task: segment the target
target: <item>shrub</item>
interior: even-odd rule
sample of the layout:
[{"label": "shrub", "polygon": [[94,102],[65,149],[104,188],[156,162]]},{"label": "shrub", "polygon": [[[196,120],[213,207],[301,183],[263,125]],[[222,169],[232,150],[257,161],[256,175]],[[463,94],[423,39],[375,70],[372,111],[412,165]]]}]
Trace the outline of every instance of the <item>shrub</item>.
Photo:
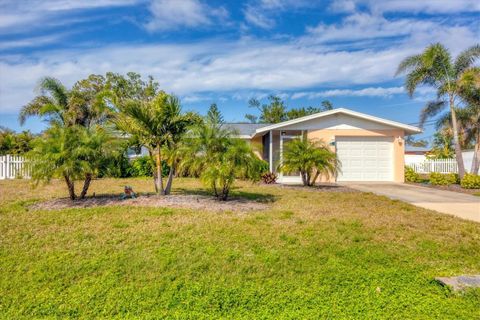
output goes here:
[{"label": "shrub", "polygon": [[468,174],[467,172],[461,181],[461,187],[467,189],[480,189],[480,175]]},{"label": "shrub", "polygon": [[422,180],[419,174],[414,171],[414,169],[408,166],[405,166],[405,181],[408,182],[421,182]]},{"label": "shrub", "polygon": [[277,178],[277,174],[272,172],[266,172],[261,175],[261,177],[262,181],[266,184],[272,184],[276,183]]},{"label": "shrub", "polygon": [[453,173],[445,174],[434,172],[432,172],[429,177],[431,185],[449,185],[458,183],[459,181],[458,175]]},{"label": "shrub", "polygon": [[[131,163],[131,175],[134,177],[152,177],[155,169],[155,162],[150,158],[152,157],[148,156],[143,156],[135,158]],[[162,176],[165,177],[168,175],[169,169],[165,161],[162,161]]]}]

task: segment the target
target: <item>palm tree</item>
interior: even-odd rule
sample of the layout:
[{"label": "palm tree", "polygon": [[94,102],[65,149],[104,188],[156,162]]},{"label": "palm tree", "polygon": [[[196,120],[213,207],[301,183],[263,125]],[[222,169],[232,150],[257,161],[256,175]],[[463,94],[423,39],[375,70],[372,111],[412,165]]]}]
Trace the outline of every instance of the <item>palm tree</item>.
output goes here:
[{"label": "palm tree", "polygon": [[320,175],[335,176],[340,170],[340,163],[336,156],[322,140],[310,140],[306,138],[299,138],[288,143],[283,152],[282,158],[282,162],[279,169],[286,173],[296,172],[300,172],[304,186],[314,186],[317,180]]},{"label": "palm tree", "polygon": [[405,84],[408,94],[412,97],[415,91],[419,85],[426,85],[434,87],[437,91],[437,100],[428,102],[421,113],[420,120],[421,126],[429,118],[435,116],[448,106],[450,110],[455,152],[460,178],[465,174],[465,170],[460,143],[458,125],[455,109],[463,98],[460,96],[461,88],[459,81],[464,73],[469,71],[472,67],[476,59],[480,57],[480,45],[476,45],[460,53],[454,62],[449,52],[443,45],[437,43],[429,46],[420,54],[415,55],[405,58],[398,67],[396,74],[407,73]]},{"label": "palm tree", "polygon": [[105,157],[111,154],[115,151],[115,143],[104,129],[98,126],[87,128],[78,125],[66,127],[55,124],[44,132],[44,134],[33,141],[33,149],[26,154],[32,169],[32,179],[37,184],[41,181],[49,182],[53,178],[64,179],[68,189],[70,199],[73,200],[77,199],[75,188],[75,180],[83,180],[83,186],[79,197],[83,199],[86,195],[92,179],[98,172],[99,164]]},{"label": "palm tree", "polygon": [[202,123],[198,124],[192,128],[188,135],[184,140],[181,153],[183,155],[180,162],[180,170],[185,173],[196,176],[200,176],[201,181],[212,190],[216,198],[223,201],[227,200],[232,186],[237,178],[243,178],[255,181],[260,178],[262,162],[254,153],[251,146],[246,141],[232,137],[236,133],[225,127],[220,113],[216,105],[212,105],[207,116]]},{"label": "palm tree", "polygon": [[193,114],[182,114],[180,102],[176,96],[169,95],[164,92],[160,92],[151,100],[127,100],[124,105],[120,106],[120,111],[115,122],[119,128],[126,133],[136,137],[141,144],[148,148],[150,155],[155,161],[156,169],[154,172],[154,181],[156,192],[162,195],[169,194],[173,178],[175,161],[170,158],[170,171],[166,189],[164,186],[162,172],[162,162],[167,159],[162,152],[167,148],[172,149],[176,147],[183,134],[187,132],[187,128],[196,122]]},{"label": "palm tree", "polygon": [[466,129],[465,134],[467,140],[470,139],[474,144],[474,154],[471,171],[472,174],[478,174],[480,167],[480,67],[474,67],[465,72],[462,76],[459,82],[461,87],[460,94],[464,100],[468,103],[464,120]]},{"label": "palm tree", "polygon": [[69,101],[70,92],[61,82],[54,78],[50,77],[46,77],[41,79],[38,85],[40,95],[36,96],[33,100],[26,105],[22,107],[19,116],[19,122],[23,125],[27,117],[36,116],[44,117],[51,124],[63,125],[64,127],[69,122],[68,115],[70,110]]}]

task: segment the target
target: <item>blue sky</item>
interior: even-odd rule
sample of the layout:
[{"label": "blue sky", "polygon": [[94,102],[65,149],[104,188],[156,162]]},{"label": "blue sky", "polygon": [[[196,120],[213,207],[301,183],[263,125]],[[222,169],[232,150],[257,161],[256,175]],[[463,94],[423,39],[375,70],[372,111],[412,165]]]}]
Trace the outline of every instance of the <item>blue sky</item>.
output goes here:
[{"label": "blue sky", "polygon": [[[403,78],[393,76],[398,63],[406,56],[417,53],[430,43],[442,41],[454,54],[480,41],[480,0],[320,0],[316,1],[282,0],[209,1],[205,0],[26,0],[17,1],[0,0],[0,124],[17,130],[30,129],[38,133],[45,125],[37,119],[30,119],[23,128],[17,122],[18,110],[34,96],[37,82],[42,76],[54,76],[69,86],[92,73],[103,74],[108,71],[123,73],[134,70],[145,76],[152,75],[159,81],[162,89],[180,95],[185,109],[204,113],[212,101],[219,105],[228,121],[244,121],[244,114],[253,112],[247,108],[248,98],[265,99],[270,94],[277,94],[285,99],[289,107],[318,106],[322,100],[329,99],[335,105],[406,123],[416,124],[421,107],[432,95],[430,88],[421,88],[412,100],[402,88]],[[427,127],[423,137],[430,138],[433,127]]]}]

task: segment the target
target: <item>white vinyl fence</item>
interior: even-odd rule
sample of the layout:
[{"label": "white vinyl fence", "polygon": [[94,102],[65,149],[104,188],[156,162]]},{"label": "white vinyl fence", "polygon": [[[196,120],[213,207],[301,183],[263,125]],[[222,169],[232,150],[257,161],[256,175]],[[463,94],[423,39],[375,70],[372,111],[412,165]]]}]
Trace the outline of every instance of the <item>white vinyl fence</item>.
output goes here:
[{"label": "white vinyl fence", "polygon": [[413,161],[406,161],[406,166],[412,168],[415,172],[420,173],[430,173],[434,172],[443,173],[458,173],[458,167],[457,163],[455,159],[428,159],[426,160],[417,162]]},{"label": "white vinyl fence", "polygon": [[30,172],[28,164],[22,156],[16,156],[6,155],[4,156],[0,156],[0,180],[7,179],[26,178],[30,178]]}]

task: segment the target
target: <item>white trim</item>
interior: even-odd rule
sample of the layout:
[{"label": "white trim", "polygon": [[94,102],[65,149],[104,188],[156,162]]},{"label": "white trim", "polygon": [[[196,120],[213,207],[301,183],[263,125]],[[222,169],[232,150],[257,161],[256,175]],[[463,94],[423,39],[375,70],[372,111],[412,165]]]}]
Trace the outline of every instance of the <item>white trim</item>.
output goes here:
[{"label": "white trim", "polygon": [[272,172],[273,172],[273,133],[271,130],[269,133],[269,171]]},{"label": "white trim", "polygon": [[290,125],[327,116],[336,114],[341,113],[345,114],[359,118],[364,119],[383,124],[403,129],[409,134],[415,133],[419,133],[424,132],[420,128],[409,125],[404,124],[394,121],[388,120],[373,116],[358,112],[343,108],[339,108],[331,110],[310,115],[287,121],[264,127],[257,129],[255,135],[259,133],[281,128]]}]

